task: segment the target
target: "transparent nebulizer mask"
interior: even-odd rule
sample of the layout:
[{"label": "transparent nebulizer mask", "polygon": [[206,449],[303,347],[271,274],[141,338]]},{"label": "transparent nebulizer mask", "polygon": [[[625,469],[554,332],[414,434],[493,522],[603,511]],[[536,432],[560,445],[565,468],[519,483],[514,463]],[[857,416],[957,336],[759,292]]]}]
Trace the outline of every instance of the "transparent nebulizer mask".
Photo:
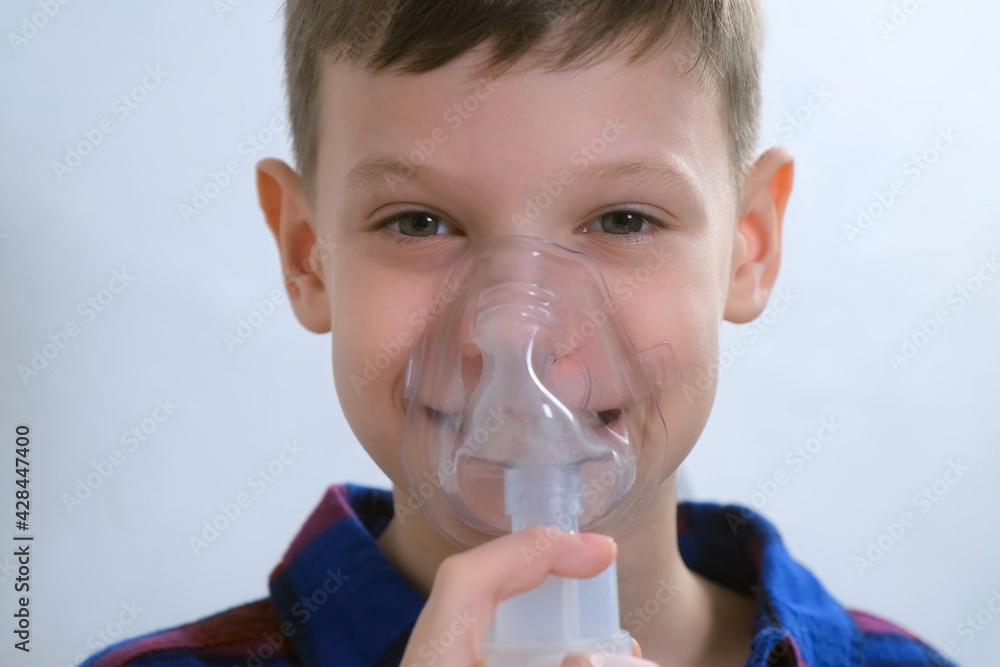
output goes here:
[{"label": "transparent nebulizer mask", "polygon": [[[666,476],[666,427],[656,398],[680,378],[668,343],[640,352],[634,348],[597,265],[589,256],[541,239],[524,236],[503,236],[479,243],[464,254],[434,309],[422,343],[411,354],[404,395],[409,401],[399,450],[413,495],[434,527],[459,546],[471,547],[495,536],[533,526],[621,535],[641,514]],[[558,664],[559,656],[582,649],[630,654],[631,639],[619,628],[616,573],[613,566],[588,581],[549,577],[544,586],[501,603],[484,648],[488,665]]]}]

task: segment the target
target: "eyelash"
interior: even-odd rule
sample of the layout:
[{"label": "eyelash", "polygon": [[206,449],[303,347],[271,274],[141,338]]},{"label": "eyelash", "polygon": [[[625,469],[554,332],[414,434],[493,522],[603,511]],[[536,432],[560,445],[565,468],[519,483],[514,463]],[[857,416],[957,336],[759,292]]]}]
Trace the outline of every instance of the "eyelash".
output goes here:
[{"label": "eyelash", "polygon": [[438,235],[418,236],[405,235],[399,232],[391,230],[390,227],[408,216],[419,215],[425,215],[443,221],[443,218],[429,211],[421,209],[412,209],[393,214],[373,224],[369,229],[372,232],[388,236],[392,241],[402,244],[411,244],[424,242],[427,238],[431,238]]},{"label": "eyelash", "polygon": [[616,214],[630,214],[635,216],[650,224],[652,228],[634,233],[626,234],[617,234],[605,233],[606,236],[613,237],[617,237],[622,242],[637,242],[641,239],[653,234],[664,231],[670,231],[676,227],[655,217],[647,214],[643,211],[633,207],[623,206],[623,207],[610,209],[602,212],[594,216],[586,225],[590,225],[604,217]]},{"label": "eyelash", "polygon": [[[434,218],[448,226],[441,216],[423,209],[412,209],[393,214],[371,225],[370,231],[387,235],[395,242],[402,244],[408,244],[421,243],[426,239],[441,235],[414,236],[391,230],[392,226],[409,216],[422,215]],[[623,242],[636,242],[641,239],[659,231],[668,231],[674,229],[674,226],[639,210],[625,206],[620,208],[611,209],[598,214],[587,221],[588,226],[598,221],[603,217],[615,214],[629,214],[637,216],[651,225],[653,229],[627,234],[617,234],[605,233],[604,236],[617,237]],[[592,233],[586,231],[582,233]]]}]

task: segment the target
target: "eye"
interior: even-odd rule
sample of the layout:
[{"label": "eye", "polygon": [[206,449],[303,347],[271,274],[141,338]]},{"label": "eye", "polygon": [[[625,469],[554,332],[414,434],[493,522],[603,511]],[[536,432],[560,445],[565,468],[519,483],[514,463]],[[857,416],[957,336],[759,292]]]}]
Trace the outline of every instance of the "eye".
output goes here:
[{"label": "eye", "polygon": [[425,237],[443,234],[451,233],[454,229],[438,216],[428,212],[415,210],[395,214],[376,225],[380,229],[390,230],[408,237]]},{"label": "eye", "polygon": [[628,209],[619,209],[603,213],[593,219],[581,230],[586,233],[599,232],[607,234],[620,236],[637,235],[650,232],[655,229],[666,229],[665,225],[658,220],[639,211]]}]

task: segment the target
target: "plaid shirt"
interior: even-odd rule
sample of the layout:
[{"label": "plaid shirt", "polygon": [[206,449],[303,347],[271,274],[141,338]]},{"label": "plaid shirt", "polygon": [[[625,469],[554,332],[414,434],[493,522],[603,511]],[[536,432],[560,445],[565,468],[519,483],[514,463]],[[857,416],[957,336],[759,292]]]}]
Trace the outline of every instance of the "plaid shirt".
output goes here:
[{"label": "plaid shirt", "polygon": [[[398,665],[425,599],[386,560],[375,541],[394,515],[390,492],[353,485],[331,486],[270,576],[270,597],[234,608],[196,622],[119,643],[90,658],[82,667],[117,667],[136,664],[145,667],[269,667],[304,666],[368,667]],[[746,508],[702,503],[680,503],[678,509],[678,537],[681,554],[688,568],[730,589],[756,597],[756,616],[748,666],[843,667],[905,667],[954,665],[911,634],[893,624],[862,612],[845,609],[831,597],[814,576],[790,557],[773,525]],[[637,608],[623,616],[624,629],[640,620],[628,615],[645,613]]]}]

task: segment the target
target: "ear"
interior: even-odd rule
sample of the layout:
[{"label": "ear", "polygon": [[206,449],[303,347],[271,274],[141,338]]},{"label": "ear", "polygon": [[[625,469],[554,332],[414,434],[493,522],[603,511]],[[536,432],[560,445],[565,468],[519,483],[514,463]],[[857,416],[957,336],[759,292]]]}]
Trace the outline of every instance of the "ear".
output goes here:
[{"label": "ear", "polygon": [[759,158],[747,179],[740,207],[741,217],[735,233],[729,288],[724,313],[724,319],[737,324],[748,322],[756,318],[765,308],[777,276],[781,257],[782,225],[786,206],[793,184],[794,162],[790,154],[784,148],[771,148]]},{"label": "ear", "polygon": [[296,317],[305,328],[314,333],[328,333],[331,329],[330,307],[322,273],[322,262],[318,260],[311,208],[305,197],[300,177],[291,167],[281,160],[268,158],[256,163],[256,179],[260,206],[277,243],[287,292]]}]

